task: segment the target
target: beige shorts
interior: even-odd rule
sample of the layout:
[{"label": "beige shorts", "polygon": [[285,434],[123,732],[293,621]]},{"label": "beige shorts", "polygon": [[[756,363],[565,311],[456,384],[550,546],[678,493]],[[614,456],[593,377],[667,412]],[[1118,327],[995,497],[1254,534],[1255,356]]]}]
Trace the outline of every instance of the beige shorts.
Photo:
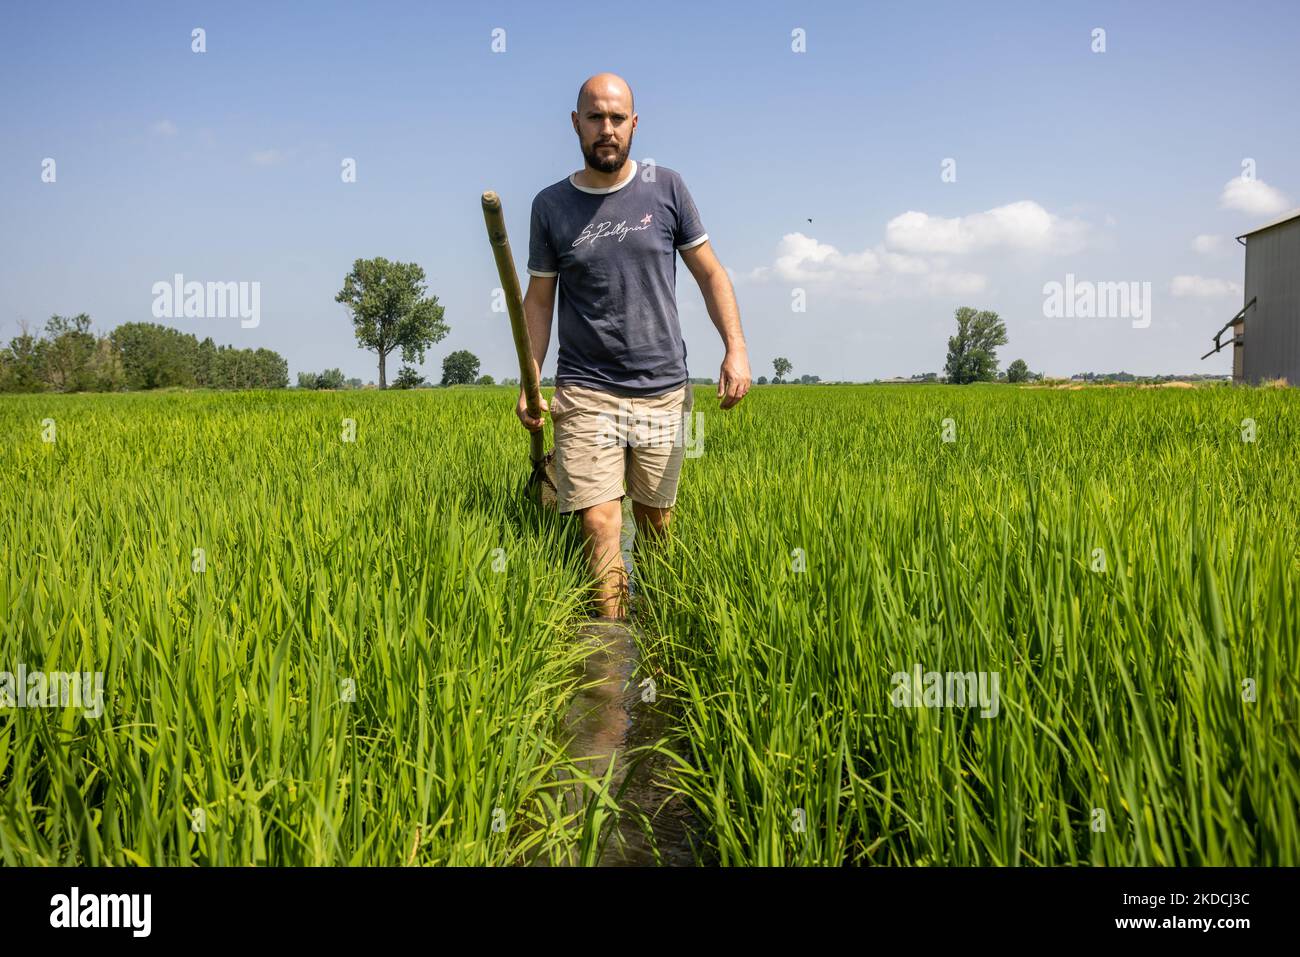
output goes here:
[{"label": "beige shorts", "polygon": [[560,513],[567,513],[624,497],[624,481],[633,502],[665,509],[675,504],[679,475],[691,431],[682,422],[693,408],[693,393],[689,383],[665,395],[641,398],[619,396],[585,387],[560,384],[548,404],[555,434],[555,459]]}]

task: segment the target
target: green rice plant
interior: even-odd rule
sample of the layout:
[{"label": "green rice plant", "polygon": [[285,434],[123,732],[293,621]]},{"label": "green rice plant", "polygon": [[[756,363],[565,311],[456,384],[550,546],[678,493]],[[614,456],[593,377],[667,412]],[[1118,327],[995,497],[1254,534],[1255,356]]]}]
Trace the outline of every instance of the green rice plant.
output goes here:
[{"label": "green rice plant", "polygon": [[[704,389],[696,400],[707,416],[704,455],[686,461],[672,539],[637,554],[648,670],[677,726],[660,749],[672,767],[665,783],[689,801],[720,864],[1295,864],[1300,858],[1297,398],[1290,390],[761,387],[725,414]],[[0,401],[0,671],[102,672],[105,711],[96,719],[73,707],[0,708],[0,859],[9,864],[594,864],[621,822],[609,767],[569,756],[561,720],[576,688],[585,573],[574,522],[534,512],[522,498],[526,447],[506,388],[387,392],[14,396]],[[996,709],[952,700],[950,681],[935,702],[899,706],[899,674],[997,674]],[[564,789],[576,785],[591,797],[576,809]]]},{"label": "green rice plant", "polygon": [[[582,559],[570,527],[531,511],[521,499],[523,445],[504,394],[454,390],[435,393],[194,394],[5,398],[0,407],[5,494],[0,516],[0,668],[104,673],[104,714],[95,720],[72,708],[0,708],[0,859],[9,864],[505,864],[558,860],[583,852],[591,839],[556,798],[558,771],[569,764],[556,728],[572,689],[575,649],[565,640],[581,613]],[[42,442],[45,419],[54,420],[54,442]]]},{"label": "green rice plant", "polygon": [[[683,716],[675,785],[705,821],[723,864],[1157,865],[1294,864],[1300,861],[1300,666],[1297,399],[1293,390],[1058,390],[899,386],[757,388],[733,411],[707,410],[706,447],[684,470],[672,542],[641,562],[658,682]],[[923,672],[998,674],[997,713],[936,695],[933,706],[898,707],[896,674]]]}]

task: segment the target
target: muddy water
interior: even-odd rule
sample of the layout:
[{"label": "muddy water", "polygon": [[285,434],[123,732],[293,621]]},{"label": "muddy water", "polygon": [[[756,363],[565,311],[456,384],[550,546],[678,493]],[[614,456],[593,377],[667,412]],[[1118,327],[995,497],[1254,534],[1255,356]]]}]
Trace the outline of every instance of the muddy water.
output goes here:
[{"label": "muddy water", "polygon": [[[700,827],[683,800],[665,786],[672,759],[635,750],[668,737],[668,747],[680,746],[672,739],[673,718],[643,682],[647,676],[639,670],[638,630],[635,623],[598,620],[586,624],[574,638],[587,648],[579,690],[568,708],[564,727],[572,737],[567,753],[598,781],[614,766],[609,792],[621,809],[607,825],[598,865],[606,866],[685,866],[708,862]],[[622,549],[629,572],[633,573],[632,554],[635,527],[626,508]],[[567,804],[571,810],[593,797],[591,790],[570,790]]]}]

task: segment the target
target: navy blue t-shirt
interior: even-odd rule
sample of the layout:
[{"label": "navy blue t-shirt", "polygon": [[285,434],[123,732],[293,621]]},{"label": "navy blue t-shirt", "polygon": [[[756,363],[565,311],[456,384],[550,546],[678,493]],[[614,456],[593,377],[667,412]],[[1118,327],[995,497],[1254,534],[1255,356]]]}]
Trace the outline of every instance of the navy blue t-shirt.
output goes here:
[{"label": "navy blue t-shirt", "polygon": [[708,239],[691,196],[677,172],[659,165],[639,167],[633,159],[630,176],[616,186],[600,188],[578,186],[571,176],[540,191],[532,203],[527,272],[536,277],[558,276],[558,331],[557,384],[571,384],[629,396],[663,395],[687,383],[688,374],[675,297],[676,251],[696,246]]}]

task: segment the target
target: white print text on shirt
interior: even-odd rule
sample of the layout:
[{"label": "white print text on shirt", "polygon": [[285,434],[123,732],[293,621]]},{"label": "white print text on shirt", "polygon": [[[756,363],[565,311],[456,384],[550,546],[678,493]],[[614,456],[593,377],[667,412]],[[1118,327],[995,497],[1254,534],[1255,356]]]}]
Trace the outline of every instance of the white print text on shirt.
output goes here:
[{"label": "white print text on shirt", "polygon": [[597,239],[613,235],[621,242],[629,232],[650,228],[652,215],[647,213],[639,222],[638,226],[628,227],[625,219],[615,226],[609,221],[598,224],[590,224],[584,228],[577,239],[570,246],[575,247],[589,239],[593,247]]}]

